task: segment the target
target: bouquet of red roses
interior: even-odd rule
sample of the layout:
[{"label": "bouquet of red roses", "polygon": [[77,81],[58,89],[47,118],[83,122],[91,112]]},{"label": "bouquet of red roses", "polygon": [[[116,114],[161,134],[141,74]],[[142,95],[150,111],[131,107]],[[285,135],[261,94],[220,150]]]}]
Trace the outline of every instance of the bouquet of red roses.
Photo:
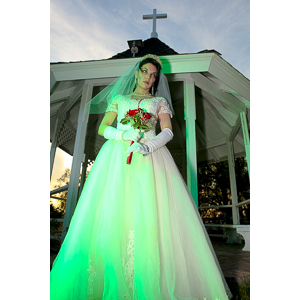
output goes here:
[{"label": "bouquet of red roses", "polygon": [[[149,113],[140,108],[137,109],[128,111],[125,116],[120,122],[124,125],[130,123],[133,128],[138,129],[145,131],[147,131],[153,129],[155,121],[155,118]],[[132,159],[132,153],[133,155],[132,151],[127,159],[127,164],[130,164]],[[133,141],[132,140],[131,145],[135,142]]]}]

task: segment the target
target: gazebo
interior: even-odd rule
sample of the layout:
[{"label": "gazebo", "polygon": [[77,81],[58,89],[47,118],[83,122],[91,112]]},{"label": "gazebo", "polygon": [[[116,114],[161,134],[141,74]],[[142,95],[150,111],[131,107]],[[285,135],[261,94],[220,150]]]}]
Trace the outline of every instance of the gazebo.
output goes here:
[{"label": "gazebo", "polygon": [[250,142],[249,135],[250,113],[250,81],[221,57],[221,54],[214,50],[205,50],[197,53],[187,54],[179,54],[161,41],[156,36],[144,41],[128,41],[129,47],[134,42],[134,46],[138,48],[138,53],[133,52],[129,49],[116,55],[109,59],[63,63],[50,63],[50,125],[51,157],[50,178],[51,176],[56,148],[60,148],[73,156],[70,181],[68,186],[50,192],[50,196],[67,189],[68,193],[64,219],[57,220],[63,222],[63,239],[74,211],[85,180],[83,175],[79,186],[80,169],[85,175],[88,165],[93,163],[101,147],[106,140],[97,133],[103,115],[84,115],[84,106],[90,99],[143,56],[148,53],[159,55],[163,64],[163,71],[168,78],[175,114],[172,120],[174,138],[167,146],[184,178],[196,204],[198,207],[197,163],[210,163],[228,160],[232,201],[230,205],[221,206],[231,208],[233,224],[223,225],[229,235],[228,243],[237,241],[237,233],[242,234],[246,242],[244,250],[249,250],[249,241],[250,225],[240,225],[239,207],[249,203],[250,199],[238,203],[234,162],[235,157],[246,156],[250,175]]}]

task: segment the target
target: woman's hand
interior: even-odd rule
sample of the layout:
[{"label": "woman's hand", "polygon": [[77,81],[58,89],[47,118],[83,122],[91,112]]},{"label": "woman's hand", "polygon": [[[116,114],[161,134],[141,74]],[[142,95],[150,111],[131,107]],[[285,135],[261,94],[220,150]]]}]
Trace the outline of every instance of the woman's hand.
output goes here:
[{"label": "woman's hand", "polygon": [[140,130],[132,128],[131,127],[128,131],[127,129],[123,135],[123,139],[127,141],[132,141],[137,142],[141,137]]},{"label": "woman's hand", "polygon": [[132,151],[134,153],[132,154],[139,153],[144,154],[148,154],[148,149],[146,145],[143,145],[137,142],[136,142],[130,146],[125,153],[128,157]]}]

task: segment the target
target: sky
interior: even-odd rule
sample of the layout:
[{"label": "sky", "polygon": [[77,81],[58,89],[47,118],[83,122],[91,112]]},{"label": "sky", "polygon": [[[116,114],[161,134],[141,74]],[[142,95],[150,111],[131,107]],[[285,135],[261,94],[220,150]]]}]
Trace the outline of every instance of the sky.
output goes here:
[{"label": "sky", "polygon": [[106,59],[118,53],[128,49],[127,41],[137,39],[147,40],[151,36],[153,20],[143,20],[142,16],[146,14],[152,14],[155,8],[158,14],[167,13],[167,19],[158,19],[156,29],[159,39],[180,54],[187,53],[195,53],[207,49],[214,49],[222,54],[222,57],[245,76],[250,79],[250,0],[162,0],[143,1],[121,0],[110,1],[104,0],[50,0],[50,62],[63,62]]},{"label": "sky", "polygon": [[[145,40],[151,37],[153,20],[143,20],[142,15],[153,14],[153,9],[157,9],[157,14],[167,14],[167,19],[157,19],[156,30],[159,39],[180,54],[187,53],[195,53],[207,49],[214,49],[221,53],[223,58],[250,80],[250,0],[165,0],[141,1],[117,0],[113,1],[101,0],[51,0],[50,5],[50,62],[63,62],[93,60],[107,59],[118,53],[128,49],[127,41],[137,39]],[[59,149],[56,154],[51,186],[55,183],[56,179],[60,177],[66,167],[71,168],[72,158]]]}]

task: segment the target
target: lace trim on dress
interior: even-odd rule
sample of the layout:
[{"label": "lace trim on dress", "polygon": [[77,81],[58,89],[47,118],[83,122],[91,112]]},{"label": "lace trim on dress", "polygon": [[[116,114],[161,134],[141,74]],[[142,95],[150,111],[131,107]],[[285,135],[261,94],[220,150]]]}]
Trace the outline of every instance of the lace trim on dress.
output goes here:
[{"label": "lace trim on dress", "polygon": [[89,274],[87,284],[87,295],[89,295],[93,294],[93,285],[95,278],[97,275],[97,273],[95,271],[95,267],[91,265],[91,260],[89,260],[89,268],[88,270]]},{"label": "lace trim on dress", "polygon": [[118,113],[118,104],[120,97],[117,96],[110,101],[106,110],[106,112],[112,111],[113,112]]},{"label": "lace trim on dress", "polygon": [[158,110],[158,115],[165,113],[168,113],[172,119],[172,116],[173,118],[172,112],[169,105],[167,101],[163,98],[164,99],[161,99],[159,103],[160,105],[159,112]]},{"label": "lace trim on dress", "polygon": [[127,245],[127,253],[129,257],[128,261],[126,262],[124,256],[122,259],[122,263],[124,270],[124,276],[125,280],[128,284],[128,286],[132,294],[133,294],[134,271],[134,230],[129,230],[129,236],[128,234],[129,240],[129,241]]}]

